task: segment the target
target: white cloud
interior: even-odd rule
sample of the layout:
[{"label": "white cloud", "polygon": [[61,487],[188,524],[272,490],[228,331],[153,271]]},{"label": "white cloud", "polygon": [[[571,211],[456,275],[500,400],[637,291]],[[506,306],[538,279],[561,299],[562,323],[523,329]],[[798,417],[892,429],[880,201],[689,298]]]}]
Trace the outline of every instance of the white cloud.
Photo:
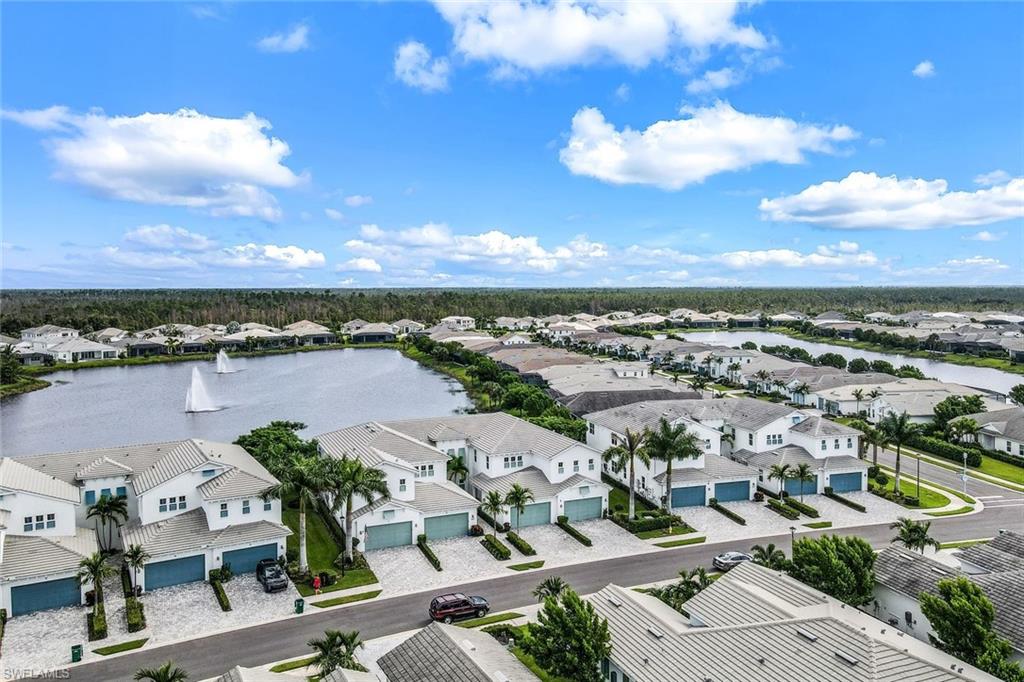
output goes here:
[{"label": "white cloud", "polygon": [[631,88],[627,83],[623,83],[618,86],[614,92],[615,99],[620,102],[628,102],[631,96]]},{"label": "white cloud", "polygon": [[287,31],[268,35],[257,42],[257,46],[261,51],[271,53],[295,53],[309,48],[309,26],[304,23],[299,23]]},{"label": "white cloud", "polygon": [[325,215],[330,219],[336,221],[343,221],[345,217],[342,212],[332,208],[325,208],[324,211]]},{"label": "white cloud", "polygon": [[746,269],[768,267],[799,268],[818,268],[873,267],[878,266],[880,261],[872,251],[861,251],[855,243],[845,242],[840,245],[832,246],[820,246],[812,253],[802,253],[792,249],[742,250],[723,253],[710,258],[711,261],[736,269]]},{"label": "white cloud", "polygon": [[344,197],[344,203],[350,207],[358,207],[371,204],[373,203],[373,197],[368,195],[360,195],[357,194]]},{"label": "white cloud", "polygon": [[348,260],[339,265],[337,269],[341,271],[373,272],[378,273],[382,272],[382,267],[375,259],[364,257],[359,257]]},{"label": "white cloud", "polygon": [[956,268],[964,268],[968,267],[977,268],[1001,270],[1008,269],[1009,266],[1003,263],[997,258],[977,256],[974,256],[961,259],[952,259],[945,261],[944,265]]},{"label": "white cloud", "polygon": [[686,91],[691,94],[700,94],[727,88],[738,83],[743,79],[743,75],[736,70],[730,67],[725,67],[720,69],[711,71],[706,71],[702,76],[687,83],[686,87]]},{"label": "white cloud", "polygon": [[701,59],[714,47],[731,46],[755,50],[765,48],[770,42],[753,27],[737,25],[735,19],[740,3],[730,2],[689,3],[685,2],[616,2],[573,0],[546,3],[525,0],[510,2],[436,2],[437,9],[452,26],[455,50],[467,60],[494,64],[498,76],[524,72],[538,72],[606,61],[640,69],[655,61]]},{"label": "white cloud", "polygon": [[326,260],[323,253],[310,249],[303,249],[295,245],[281,246],[270,244],[261,244],[249,243],[226,248],[214,253],[211,259],[216,264],[233,267],[271,267],[287,269],[296,269],[324,267]]},{"label": "white cloud", "polygon": [[142,225],[124,234],[125,241],[146,248],[155,250],[200,252],[209,250],[215,246],[215,241],[203,235],[189,231],[181,227],[176,227],[165,224],[158,225]]},{"label": "white cloud", "polygon": [[973,182],[976,184],[983,186],[991,186],[1001,184],[1010,180],[1011,178],[1010,174],[1003,170],[999,169],[986,173],[980,174],[974,177]]},{"label": "white cloud", "polygon": [[128,250],[115,246],[106,246],[100,249],[98,255],[101,260],[117,265],[132,269],[149,270],[189,270],[199,268],[200,264],[197,260],[190,256],[172,253]]},{"label": "white cloud", "polygon": [[930,78],[936,74],[934,63],[929,60],[925,60],[916,65],[912,72],[913,75],[919,78]]},{"label": "white cloud", "polygon": [[443,57],[433,58],[429,49],[421,43],[416,41],[408,41],[400,46],[396,52],[394,62],[394,72],[396,77],[404,83],[428,93],[442,91],[448,89],[448,80],[450,72],[450,65],[448,59]]},{"label": "white cloud", "polygon": [[40,111],[4,112],[4,116],[35,128],[55,132],[46,142],[57,165],[56,177],[82,185],[106,197],[139,203],[191,207],[216,216],[244,216],[273,221],[282,217],[276,199],[265,187],[293,187],[306,179],[282,164],[291,151],[287,143],[265,134],[271,123],[250,113],[238,119],[207,116],[187,108],[170,114],[146,113],[135,116],[109,116],[96,110],[79,116],[60,106]]},{"label": "white cloud", "polygon": [[964,237],[964,239],[975,241],[988,242],[994,242],[999,241],[1007,235],[1006,231],[995,233],[986,230],[982,230],[972,235]]},{"label": "white cloud", "polygon": [[879,176],[875,173],[853,172],[842,180],[826,182],[808,187],[798,194],[762,200],[759,207],[763,218],[774,221],[796,222],[843,229],[862,229],[885,228],[915,230],[962,225],[980,225],[1024,216],[1024,178],[1016,178],[1004,184],[972,192],[962,191],[950,192],[944,179],[927,180],[916,178],[899,179],[895,176]]},{"label": "white cloud", "polygon": [[634,265],[649,265],[657,263],[667,263],[683,265],[688,265],[701,262],[704,258],[698,255],[680,252],[674,249],[666,248],[647,247],[638,245],[631,245],[623,250],[621,256],[617,256],[615,260]]},{"label": "white cloud", "polygon": [[975,282],[981,277],[994,275],[1005,272],[1010,267],[997,258],[978,256],[952,258],[933,266],[922,266],[899,269],[887,269],[888,274],[901,279],[916,278],[916,282],[925,279],[940,280],[948,282],[948,277],[962,277],[967,274],[969,282]]},{"label": "white cloud", "polygon": [[573,118],[570,138],[560,153],[561,162],[575,174],[589,176],[614,184],[648,184],[674,191],[718,173],[741,170],[758,164],[771,162],[787,164],[802,163],[806,152],[835,153],[835,144],[857,138],[857,133],[845,125],[823,126],[800,123],[787,118],[760,116],[739,112],[724,101],[707,107],[682,109],[687,118],[658,121],[641,132],[625,127],[620,131],[607,121],[599,109],[587,107],[580,109]]}]

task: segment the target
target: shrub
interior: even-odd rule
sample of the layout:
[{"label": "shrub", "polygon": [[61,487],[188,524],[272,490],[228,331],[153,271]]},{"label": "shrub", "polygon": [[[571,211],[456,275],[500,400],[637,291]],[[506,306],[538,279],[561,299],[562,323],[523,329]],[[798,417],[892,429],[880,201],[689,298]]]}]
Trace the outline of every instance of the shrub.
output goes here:
[{"label": "shrub", "polygon": [[818,518],[820,515],[816,509],[792,497],[787,497],[784,503],[801,513],[802,513],[811,518]]},{"label": "shrub", "polygon": [[146,625],[146,621],[144,613],[144,606],[142,602],[134,596],[128,596],[125,601],[126,605],[125,610],[125,615],[128,632],[132,633],[145,629]]},{"label": "shrub", "polygon": [[773,511],[786,518],[792,520],[799,518],[799,512],[787,505],[773,498],[769,498],[767,501],[767,507]]},{"label": "shrub", "polygon": [[482,510],[483,509],[477,508],[477,514],[478,518],[484,521],[493,528],[495,526],[493,518]]},{"label": "shrub", "polygon": [[880,467],[875,465],[868,466],[867,474],[869,479],[875,479],[880,471]]},{"label": "shrub", "polygon": [[755,492],[753,498],[754,502],[763,502],[765,498],[765,497],[764,493],[759,490]]},{"label": "shrub", "polygon": [[490,535],[485,535],[481,540],[481,544],[498,560],[506,560],[511,558],[511,550],[496,538]]},{"label": "shrub", "polygon": [[711,498],[709,505],[711,508],[717,511],[733,521],[741,525],[746,525],[746,520],[738,514],[730,510],[725,508],[719,504],[716,498]]},{"label": "shrub", "polygon": [[122,565],[120,574],[121,578],[123,594],[126,599],[135,595],[131,585],[131,577],[127,565]]},{"label": "shrub", "polygon": [[637,513],[637,516],[641,518],[653,518],[665,515],[664,510],[660,509],[646,510],[642,510]]},{"label": "shrub", "polygon": [[437,571],[442,571],[440,560],[428,545],[427,541],[427,537],[424,533],[417,536],[417,546],[428,561]]},{"label": "shrub", "polygon": [[614,511],[617,512],[621,512],[625,510],[625,506],[620,503],[618,503],[614,505]]},{"label": "shrub", "polygon": [[326,570],[319,573],[321,580],[321,585],[324,587],[330,586],[336,584],[338,579],[338,574],[331,570]]},{"label": "shrub", "polygon": [[528,542],[515,533],[511,531],[507,533],[506,538],[510,544],[511,544],[521,553],[526,556],[532,556],[536,554],[536,552]]},{"label": "shrub", "polygon": [[679,516],[662,514],[657,516],[634,519],[629,519],[626,514],[619,513],[612,515],[611,520],[621,527],[632,533],[637,533],[668,528],[670,524],[674,527],[689,527]]},{"label": "shrub", "polygon": [[86,616],[87,620],[88,637],[89,641],[93,641],[106,638],[108,634],[107,621],[106,621],[104,604],[100,602],[93,607],[93,611]]},{"label": "shrub", "polygon": [[920,501],[918,497],[911,496],[903,497],[903,504],[910,507],[917,507],[920,505]]},{"label": "shrub", "polygon": [[286,549],[285,558],[286,562],[289,564],[297,562],[299,557],[299,553],[297,549],[293,548]]},{"label": "shrub", "polygon": [[234,576],[231,566],[230,562],[225,562],[222,566],[220,570],[220,578],[219,578],[221,582],[229,582]]},{"label": "shrub", "polygon": [[887,474],[883,471],[878,471],[875,476],[874,479],[879,485],[884,486],[888,484],[889,478]]},{"label": "shrub", "polygon": [[479,524],[475,524],[470,527],[469,532],[470,537],[479,537],[483,535],[485,530]]},{"label": "shrub", "polygon": [[1020,467],[1024,467],[1024,458],[999,450],[984,450],[984,456]]},{"label": "shrub", "polygon": [[757,492],[761,493],[764,497],[769,498],[776,499],[780,499],[780,494],[768,489],[761,486],[757,486]]},{"label": "shrub", "polygon": [[866,507],[860,504],[842,496],[834,492],[831,487],[825,487],[825,496],[862,513],[867,513]]},{"label": "shrub", "polygon": [[568,534],[581,544],[587,547],[592,546],[592,541],[585,535],[572,526],[569,522],[567,516],[562,515],[557,518],[557,525]]},{"label": "shrub", "polygon": [[513,626],[506,623],[499,623],[482,628],[482,631],[489,634],[505,646],[513,639],[518,643],[523,639],[524,630],[523,626]]},{"label": "shrub", "polygon": [[976,467],[980,466],[982,461],[982,453],[972,445],[955,445],[934,437],[918,435],[909,442],[910,446],[933,455],[952,461],[958,464],[962,464],[964,451],[968,454],[967,462],[969,466]]},{"label": "shrub", "polygon": [[232,610],[229,599],[220,580],[211,580],[210,584],[215,594],[217,600],[222,610],[226,612]]}]

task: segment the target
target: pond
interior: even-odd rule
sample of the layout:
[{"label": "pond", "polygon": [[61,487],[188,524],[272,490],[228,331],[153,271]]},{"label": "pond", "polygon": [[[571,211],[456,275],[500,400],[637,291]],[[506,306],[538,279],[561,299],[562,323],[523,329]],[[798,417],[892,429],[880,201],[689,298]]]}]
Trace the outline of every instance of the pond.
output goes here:
[{"label": "pond", "polygon": [[[0,404],[0,448],[5,457],[137,443],[166,441],[193,437],[230,442],[243,433],[274,420],[291,420],[306,423],[305,437],[369,420],[390,420],[451,414],[471,407],[471,402],[458,381],[423,367],[392,349],[344,349],[231,359],[232,373],[217,374],[214,361],[182,362],[58,371],[44,377],[54,384],[45,389],[5,399]],[[193,367],[198,370],[214,411],[185,412],[186,396],[192,384]]]},{"label": "pond", "polygon": [[1004,394],[1013,386],[1024,382],[1024,376],[995,369],[953,364],[936,360],[862,350],[843,346],[794,339],[782,334],[760,331],[709,331],[705,332],[687,332],[681,335],[688,340],[716,345],[737,346],[749,340],[760,345],[784,345],[803,348],[815,356],[828,352],[838,353],[848,360],[859,357],[868,360],[885,360],[897,367],[905,364],[919,368],[927,377]]}]

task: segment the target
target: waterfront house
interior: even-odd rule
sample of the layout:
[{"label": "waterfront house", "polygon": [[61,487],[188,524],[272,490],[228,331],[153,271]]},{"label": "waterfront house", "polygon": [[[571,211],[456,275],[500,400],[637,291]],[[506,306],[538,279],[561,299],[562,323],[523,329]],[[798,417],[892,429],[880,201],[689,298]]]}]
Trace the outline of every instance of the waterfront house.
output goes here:
[{"label": "waterfront house", "polygon": [[307,320],[303,320],[285,326],[281,331],[282,337],[293,339],[297,345],[307,346],[314,345],[322,345],[334,343],[336,340],[335,334],[327,327]]},{"label": "waterfront house", "polygon": [[456,315],[443,317],[438,323],[455,330],[467,330],[475,328],[476,322],[473,317]]},{"label": "waterfront house", "polygon": [[95,342],[85,338],[73,337],[59,342],[46,348],[44,352],[48,354],[59,362],[68,363],[76,363],[82,361],[110,359],[116,359],[118,355],[118,348],[109,345]]},{"label": "waterfront house", "polygon": [[33,351],[45,351],[57,344],[79,337],[79,331],[75,329],[49,324],[25,329],[20,331],[21,342]]},{"label": "waterfront house", "polygon": [[391,326],[395,328],[397,334],[411,334],[415,332],[421,331],[426,328],[424,324],[413,320],[403,318],[391,323]]},{"label": "waterfront house", "polygon": [[351,333],[351,338],[354,343],[390,343],[396,341],[396,330],[390,324],[384,323],[368,323]]},{"label": "waterfront house", "polygon": [[578,416],[622,405],[644,401],[690,398],[700,398],[699,394],[689,389],[688,384],[676,382],[651,372],[649,364],[641,362],[607,362],[576,365],[557,365],[540,369],[536,373],[544,380],[550,395]]},{"label": "waterfront house", "polygon": [[365,320],[357,318],[344,323],[341,327],[342,333],[351,334],[369,323]]}]

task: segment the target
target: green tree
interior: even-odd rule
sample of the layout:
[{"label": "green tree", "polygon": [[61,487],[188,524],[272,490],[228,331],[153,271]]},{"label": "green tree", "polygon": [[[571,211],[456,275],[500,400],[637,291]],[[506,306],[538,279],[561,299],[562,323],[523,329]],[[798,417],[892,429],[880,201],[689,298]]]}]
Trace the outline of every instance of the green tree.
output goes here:
[{"label": "green tree", "polygon": [[511,510],[516,510],[516,533],[519,534],[521,516],[525,511],[526,506],[534,501],[534,495],[529,489],[522,486],[518,483],[513,483],[510,489],[508,490],[504,499],[504,504]]},{"label": "green tree", "polygon": [[[297,497],[299,505],[299,570],[305,573],[308,569],[306,515],[308,506],[315,506],[323,493],[336,490],[338,486],[336,461],[319,455],[307,455],[294,451],[287,459],[275,459],[276,467],[270,471],[278,478],[279,483],[264,490],[260,496],[263,500],[274,498],[284,501]],[[352,538],[350,533],[346,538]]]},{"label": "green tree", "polygon": [[5,344],[0,351],[0,384],[13,384],[18,382],[24,375],[24,369],[20,362],[11,344]]},{"label": "green tree", "polygon": [[537,616],[537,622],[528,624],[528,635],[522,645],[524,650],[545,670],[556,676],[577,682],[591,682],[598,678],[601,662],[609,656],[611,651],[611,639],[607,620],[597,614],[592,604],[582,599],[573,589],[565,588],[557,598],[547,597]]},{"label": "green tree", "polygon": [[646,436],[645,432],[634,432],[627,428],[623,439],[619,444],[609,447],[603,454],[604,461],[612,464],[617,470],[628,469],[628,482],[629,492],[628,515],[631,520],[635,517],[635,462],[639,461],[646,466],[650,465],[651,459],[645,447]]},{"label": "green tree", "polygon": [[900,486],[901,468],[901,452],[902,446],[910,442],[919,432],[919,427],[910,421],[909,415],[905,411],[898,415],[893,412],[888,413],[880,422],[879,427],[884,434],[887,441],[896,447],[896,451],[894,491],[899,495],[901,490]]},{"label": "green tree", "polygon": [[364,645],[360,638],[358,631],[343,631],[335,629],[326,629],[323,637],[310,639],[307,643],[314,651],[313,659],[310,665],[316,668],[320,677],[324,678],[339,668],[361,670],[366,670],[355,658],[356,651]]},{"label": "green tree", "polygon": [[774,544],[770,543],[763,546],[759,544],[755,544],[751,549],[754,563],[764,566],[773,570],[783,570],[787,567],[788,562],[783,551],[778,549]]},{"label": "green tree", "polygon": [[133,585],[138,585],[137,573],[152,556],[140,545],[136,544],[132,544],[123,552],[123,559],[125,563],[132,572],[133,581]]},{"label": "green tree", "polygon": [[188,678],[188,674],[182,669],[177,667],[170,660],[158,668],[143,668],[136,671],[133,679],[137,681],[160,682],[185,682]]},{"label": "green tree", "polygon": [[768,480],[779,480],[780,491],[784,491],[784,483],[790,476],[790,471],[791,465],[784,463],[782,464],[775,464],[771,465],[768,476]]},{"label": "green tree", "polygon": [[934,406],[933,426],[935,431],[939,433],[945,433],[947,425],[950,421],[964,415],[984,412],[984,404],[980,395],[951,395]]},{"label": "green tree", "polygon": [[920,551],[923,555],[926,547],[934,547],[937,551],[940,547],[940,543],[930,536],[930,529],[931,521],[918,521],[905,517],[899,517],[897,521],[891,524],[889,528],[897,531],[897,535],[892,539],[890,543],[899,543],[913,551]]},{"label": "green tree", "polygon": [[672,425],[663,416],[659,421],[658,428],[654,431],[647,430],[645,437],[646,443],[645,449],[650,459],[666,462],[665,495],[664,506],[669,515],[668,535],[672,532],[671,518],[672,476],[672,468],[675,461],[689,458],[696,459],[700,457],[703,451],[696,433],[688,431],[684,423]]},{"label": "green tree", "polygon": [[355,496],[362,497],[368,504],[379,498],[390,499],[391,495],[387,482],[386,474],[381,470],[365,466],[360,459],[344,458],[334,475],[326,474],[328,485],[333,487],[334,503],[334,512],[343,501],[345,508],[345,562],[353,563],[353,531],[352,527],[354,516]]},{"label": "green tree", "polygon": [[532,593],[535,598],[542,602],[549,598],[558,598],[560,594],[570,586],[559,576],[550,576],[539,583]]},{"label": "green tree", "polygon": [[1008,396],[1012,402],[1019,406],[1024,406],[1024,383],[1013,386],[1008,392]]},{"label": "green tree", "polygon": [[985,650],[987,640],[993,636],[992,627],[995,616],[994,606],[977,584],[962,576],[938,581],[936,594],[922,592],[919,596],[920,606],[934,633],[930,638],[935,646],[952,655],[973,665]]},{"label": "green tree", "polygon": [[89,509],[86,517],[98,519],[106,536],[106,542],[101,543],[103,551],[111,551],[113,543],[113,528],[128,520],[127,500],[123,497],[107,495],[102,495]]},{"label": "green tree", "polygon": [[96,552],[80,561],[77,577],[81,585],[87,585],[91,583],[95,592],[95,604],[100,604],[103,600],[103,589],[102,584],[103,580],[116,574],[116,569],[107,562],[105,557],[100,553]]},{"label": "green tree", "polygon": [[267,426],[259,427],[235,440],[235,444],[240,445],[273,474],[288,463],[294,453],[312,456],[318,455],[318,447],[315,440],[303,440],[296,432],[306,428],[305,423],[279,420],[270,422]]},{"label": "green tree", "polygon": [[498,517],[503,514],[506,507],[504,501],[498,492],[493,490],[489,492],[480,505],[480,509],[492,519],[492,538],[496,539]]},{"label": "green tree", "polygon": [[788,473],[789,477],[795,480],[799,481],[800,500],[803,502],[805,483],[816,479],[816,475],[808,463],[802,463],[793,468],[791,468]]},{"label": "green tree", "polygon": [[469,470],[464,457],[460,456],[450,457],[446,465],[448,479],[461,486],[465,481],[469,474]]},{"label": "green tree", "polygon": [[794,543],[792,561],[788,571],[798,580],[853,606],[858,606],[868,603],[873,598],[875,553],[869,543],[861,538],[853,536],[824,535],[818,538],[801,538]]}]

